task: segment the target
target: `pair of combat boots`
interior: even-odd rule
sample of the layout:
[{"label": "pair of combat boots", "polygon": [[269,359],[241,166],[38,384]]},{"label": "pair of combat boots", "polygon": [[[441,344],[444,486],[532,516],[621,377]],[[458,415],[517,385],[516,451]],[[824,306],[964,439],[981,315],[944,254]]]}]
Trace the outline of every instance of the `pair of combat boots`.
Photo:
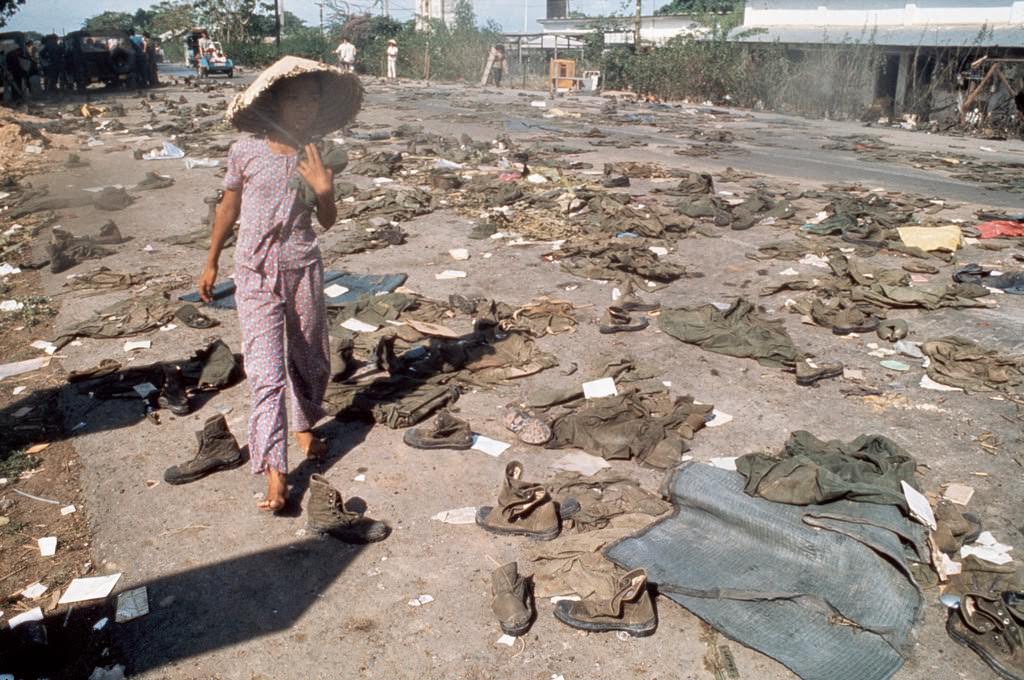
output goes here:
[{"label": "pair of combat boots", "polygon": [[[385,539],[390,529],[385,523],[368,518],[359,513],[346,510],[340,493],[330,485],[326,478],[319,474],[312,474],[310,481],[310,492],[306,510],[308,529],[318,533],[331,535],[347,543],[369,543]],[[230,431],[223,415],[216,415],[207,420],[202,431],[196,433],[198,441],[198,451],[193,459],[167,469],[164,476],[166,483],[177,485],[192,482],[218,471],[240,467],[246,460],[246,455],[240,448],[235,437]]]}]

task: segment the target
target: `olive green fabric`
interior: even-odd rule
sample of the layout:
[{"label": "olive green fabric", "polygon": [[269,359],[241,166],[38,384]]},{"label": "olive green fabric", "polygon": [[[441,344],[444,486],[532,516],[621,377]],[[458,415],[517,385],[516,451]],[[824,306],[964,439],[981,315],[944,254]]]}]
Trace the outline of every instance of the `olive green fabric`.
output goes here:
[{"label": "olive green fabric", "polygon": [[921,344],[921,350],[931,360],[927,369],[928,377],[939,383],[975,392],[998,391],[1020,393],[1024,384],[1024,356],[1002,354],[966,338],[955,336],[949,336]]},{"label": "olive green fabric", "polygon": [[669,335],[688,344],[695,344],[708,351],[739,357],[757,359],[761,365],[779,367],[792,364],[802,356],[785,329],[782,321],[769,319],[757,313],[753,304],[740,297],[728,309],[723,311],[710,304],[693,307],[663,310],[659,320],[662,330]]},{"label": "olive green fabric", "polygon": [[800,505],[818,504],[842,499],[880,504],[889,504],[908,510],[900,482],[916,486],[914,478],[916,463],[913,457],[892,440],[880,435],[863,435],[848,443],[837,440],[821,441],[805,430],[792,433],[777,457],[756,453],[739,457],[736,462],[737,469],[747,480],[745,493],[775,502]]}]

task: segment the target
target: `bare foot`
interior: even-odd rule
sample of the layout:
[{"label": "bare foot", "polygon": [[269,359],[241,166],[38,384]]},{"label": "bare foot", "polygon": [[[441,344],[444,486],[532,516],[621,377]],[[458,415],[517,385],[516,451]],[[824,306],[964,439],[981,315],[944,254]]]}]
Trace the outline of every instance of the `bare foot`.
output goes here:
[{"label": "bare foot", "polygon": [[287,491],[286,474],[277,471],[271,470],[266,473],[268,485],[267,491],[265,499],[258,504],[258,509],[270,512],[276,512],[284,508],[286,500]]},{"label": "bare foot", "polygon": [[294,433],[298,444],[305,454],[308,459],[320,460],[326,456],[327,450],[327,446],[324,441],[315,437],[311,431],[300,431]]}]

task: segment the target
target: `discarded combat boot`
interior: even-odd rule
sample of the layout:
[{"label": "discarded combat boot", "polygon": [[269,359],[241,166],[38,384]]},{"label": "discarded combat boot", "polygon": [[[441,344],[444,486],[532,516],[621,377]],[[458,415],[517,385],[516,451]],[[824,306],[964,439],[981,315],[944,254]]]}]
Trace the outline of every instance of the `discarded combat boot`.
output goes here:
[{"label": "discarded combat boot", "polygon": [[881,321],[876,331],[879,338],[891,342],[895,342],[907,337],[909,330],[907,322],[899,319]]},{"label": "discarded combat boot", "polygon": [[93,238],[94,242],[106,245],[114,245],[123,243],[130,240],[122,235],[119,229],[114,221],[110,220],[103,224],[100,228],[98,236]]},{"label": "discarded combat boot", "polygon": [[1007,605],[1019,601],[1020,593],[1004,592],[999,594],[985,595],[973,593],[963,594],[959,608],[950,610],[946,626],[947,632],[954,641],[969,648],[979,655],[999,676],[1008,680],[1024,680],[1024,638],[1021,631],[1022,622],[1019,607]]},{"label": "discarded combat boot", "polygon": [[510,404],[505,407],[503,419],[504,426],[510,431],[517,434],[518,438],[524,443],[534,445],[543,445],[551,439],[552,433],[550,426],[531,412],[524,410],[514,404]]},{"label": "discarded combat boot", "polygon": [[325,477],[319,474],[313,474],[310,479],[310,489],[307,507],[307,525],[310,530],[319,533],[328,534],[347,543],[363,544],[382,540],[388,536],[390,529],[384,522],[373,520],[362,515],[345,509],[341,494],[329,484]]},{"label": "discarded combat boot", "polygon": [[208,316],[199,311],[193,304],[183,304],[175,313],[175,317],[191,328],[198,329],[207,329],[219,325],[219,321]]},{"label": "discarded combat boot", "polygon": [[620,284],[620,296],[618,300],[618,307],[628,312],[644,312],[655,311],[661,308],[660,303],[646,303],[636,294],[631,281],[627,279],[625,282]]},{"label": "discarded combat boot", "polygon": [[854,333],[869,333],[877,330],[881,319],[855,308],[841,310],[837,313],[832,321],[832,332],[837,335],[848,335]]},{"label": "discarded combat boot", "polygon": [[601,183],[602,187],[607,188],[622,188],[630,186],[630,178],[624,175],[614,176],[609,175],[604,178]]},{"label": "discarded combat boot", "polygon": [[167,188],[175,184],[172,177],[160,175],[155,172],[149,171],[143,180],[133,187],[136,190],[151,190]]},{"label": "discarded combat boot", "polygon": [[464,450],[472,447],[473,437],[470,426],[467,422],[455,417],[448,411],[442,409],[433,419],[430,426],[410,429],[403,434],[403,441],[409,446],[420,449],[449,449]]},{"label": "discarded combat boot", "polygon": [[225,418],[221,413],[207,419],[201,432],[197,432],[198,450],[194,458],[184,463],[170,467],[165,471],[164,478],[167,483],[176,485],[192,482],[217,471],[234,468],[243,464],[246,458],[239,447],[237,441],[228,428]]},{"label": "discarded combat boot", "polygon": [[813,385],[822,380],[842,376],[844,368],[841,363],[831,363],[813,364],[807,360],[801,360],[796,363],[796,381],[798,385],[805,386]]},{"label": "discarded combat boot", "polygon": [[619,591],[608,601],[587,600],[575,601],[562,600],[555,606],[554,615],[562,622],[577,629],[594,632],[617,631],[624,631],[635,637],[651,635],[657,629],[657,617],[647,586],[646,572],[641,568],[625,574],[619,581]]},{"label": "discarded combat boot", "polygon": [[943,552],[950,553],[955,553],[965,544],[975,542],[982,530],[981,520],[974,513],[962,513],[957,505],[946,499],[941,499],[935,504],[934,515],[938,526],[932,534],[936,547]]},{"label": "discarded combat boot", "polygon": [[611,334],[621,332],[630,332],[643,330],[648,327],[649,322],[646,318],[642,318],[638,321],[634,322],[628,311],[620,307],[611,306],[608,309],[599,327],[599,332],[603,334]]},{"label": "discarded combat boot", "polygon": [[65,167],[69,169],[74,169],[84,167],[88,167],[89,163],[81,160],[80,155],[71,153],[68,157],[65,162]]},{"label": "discarded combat boot", "polygon": [[560,519],[557,505],[542,485],[521,481],[523,466],[519,461],[512,461],[506,466],[504,482],[498,496],[498,503],[495,507],[483,506],[478,509],[475,522],[484,529],[493,533],[507,535],[520,535],[539,540],[550,540],[556,538],[560,531]]},{"label": "discarded combat boot", "polygon": [[528,580],[518,574],[517,562],[511,562],[496,569],[492,574],[492,610],[499,621],[501,629],[505,634],[516,637],[523,635],[529,628],[534,614]]},{"label": "discarded combat boot", "polygon": [[164,381],[157,400],[160,407],[168,409],[174,414],[180,416],[187,415],[191,409],[188,396],[185,390],[180,368],[176,366],[163,365]]}]

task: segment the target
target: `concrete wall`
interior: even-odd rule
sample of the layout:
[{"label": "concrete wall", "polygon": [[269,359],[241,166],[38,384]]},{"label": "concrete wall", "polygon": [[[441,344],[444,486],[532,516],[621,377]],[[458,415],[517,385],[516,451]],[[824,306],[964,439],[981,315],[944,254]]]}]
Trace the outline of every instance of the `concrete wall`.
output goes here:
[{"label": "concrete wall", "polygon": [[746,0],[744,22],[748,27],[800,26],[809,27],[832,26],[857,27],[901,27],[979,26],[986,24],[993,26],[1024,24],[1024,0],[869,0]]}]

